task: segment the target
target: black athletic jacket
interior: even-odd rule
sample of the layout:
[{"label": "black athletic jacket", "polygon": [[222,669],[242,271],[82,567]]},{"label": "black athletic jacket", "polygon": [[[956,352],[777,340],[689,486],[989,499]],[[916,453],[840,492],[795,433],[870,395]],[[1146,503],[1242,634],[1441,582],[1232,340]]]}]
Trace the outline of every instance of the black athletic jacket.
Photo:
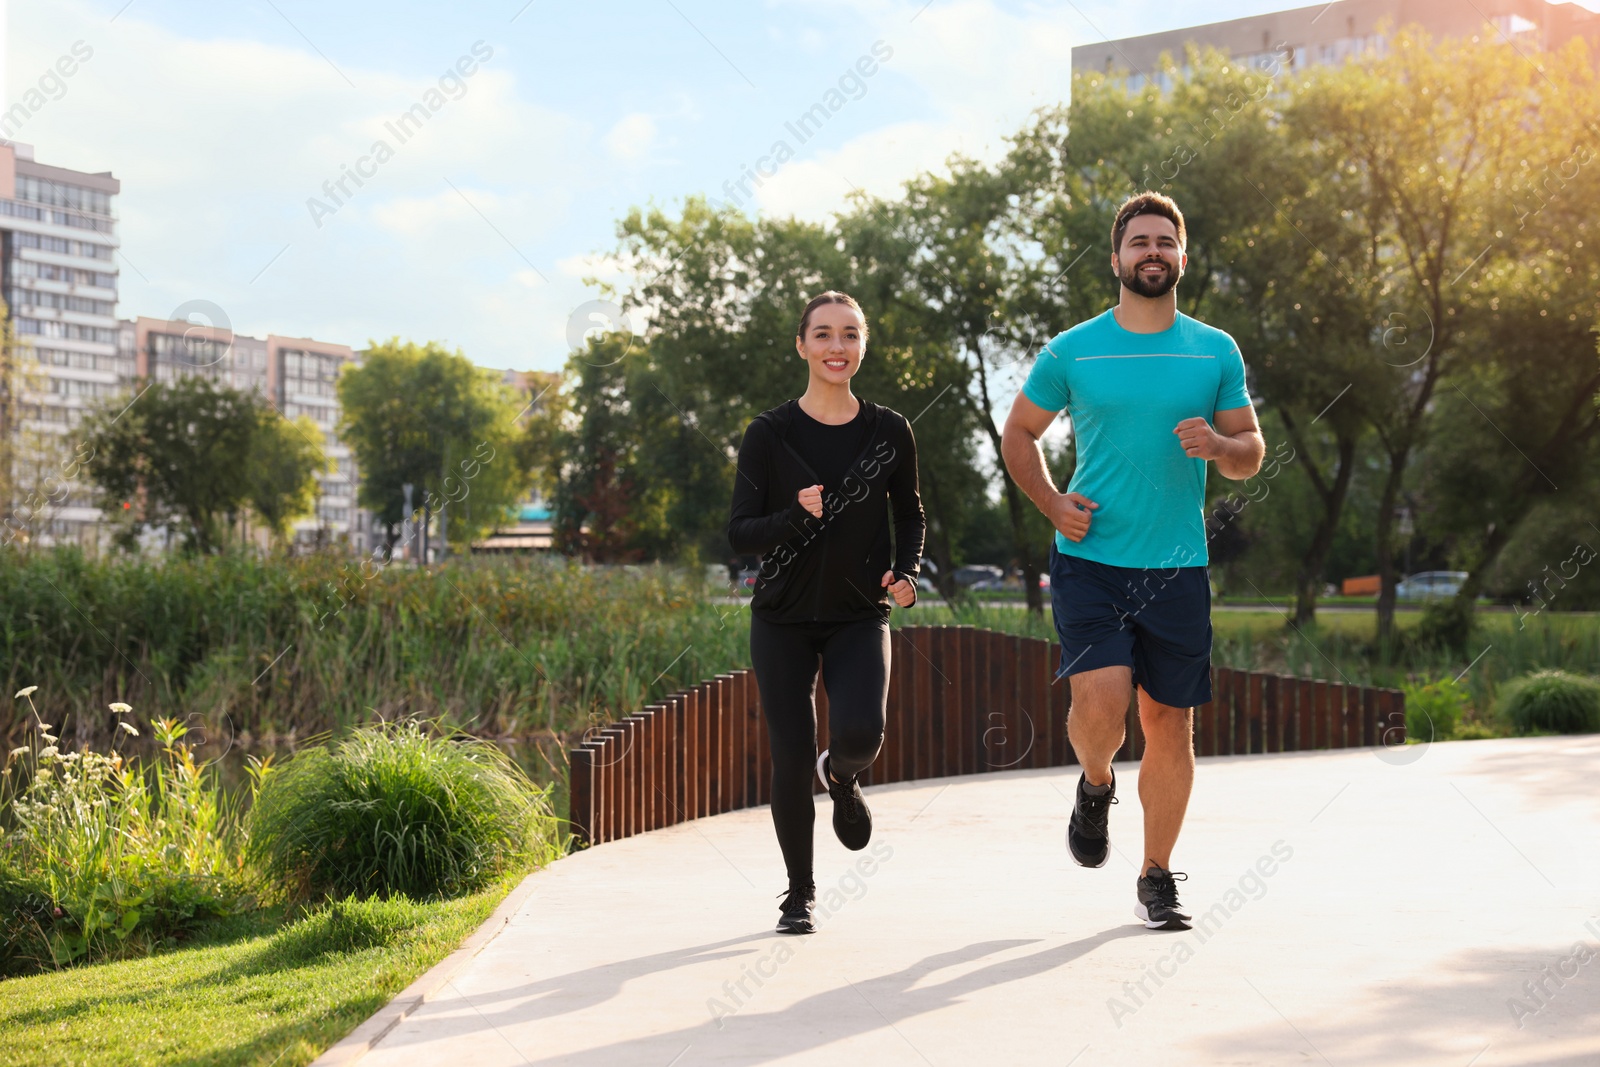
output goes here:
[{"label": "black athletic jacket", "polygon": [[[771,622],[850,621],[889,616],[891,599],[880,578],[889,570],[916,583],[925,535],[925,517],[918,492],[915,444],[909,421],[891,409],[862,400],[867,410],[866,446],[852,463],[842,485],[823,485],[823,517],[815,517],[797,502],[799,490],[822,481],[786,439],[799,402],[790,400],[757,416],[747,429],[739,453],[728,536],[735,553],[763,556],[751,610]],[[892,550],[887,502],[893,505],[894,545]]]}]

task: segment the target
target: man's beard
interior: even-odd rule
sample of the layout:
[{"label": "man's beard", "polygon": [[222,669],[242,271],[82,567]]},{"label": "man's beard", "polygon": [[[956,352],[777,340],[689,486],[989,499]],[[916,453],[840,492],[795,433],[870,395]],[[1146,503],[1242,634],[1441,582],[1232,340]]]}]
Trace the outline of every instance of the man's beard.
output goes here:
[{"label": "man's beard", "polygon": [[[1148,298],[1158,298],[1167,294],[1179,281],[1179,273],[1164,261],[1147,260],[1135,264],[1130,268],[1124,269],[1119,276],[1122,285],[1140,296]],[[1144,264],[1158,261],[1166,271],[1159,279],[1147,279],[1140,272]]]}]

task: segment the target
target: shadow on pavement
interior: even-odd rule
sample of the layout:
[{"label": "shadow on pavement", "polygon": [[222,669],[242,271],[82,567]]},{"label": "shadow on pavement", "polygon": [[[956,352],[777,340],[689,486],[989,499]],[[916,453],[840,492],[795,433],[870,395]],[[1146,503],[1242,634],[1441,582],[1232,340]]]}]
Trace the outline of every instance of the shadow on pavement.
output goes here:
[{"label": "shadow on pavement", "polygon": [[[626,982],[659,972],[747,954],[733,947],[757,941],[767,942],[777,935],[764,931],[693,947],[688,947],[584,969],[509,988],[464,997],[488,1027],[532,1022],[593,1008],[617,996]],[[384,1038],[384,1047],[397,1047],[411,1043],[412,1036],[399,1029]]]},{"label": "shadow on pavement", "polygon": [[[1344,1067],[1427,1063],[1463,1067],[1470,1062],[1506,1067],[1573,1067],[1600,1063],[1600,957],[1592,936],[1575,921],[1572,942],[1515,950],[1499,949],[1458,952],[1435,971],[1357,989],[1330,990],[1328,1002],[1308,1006],[1304,995],[1294,998],[1257,979],[1258,993],[1240,977],[1237,990],[1241,1005],[1252,1002],[1271,1020],[1261,1025],[1207,1036],[1186,1044],[1189,1051],[1209,1053],[1215,1063],[1329,1062]],[[1560,984],[1546,979],[1547,995],[1532,996],[1523,984],[1544,979],[1543,968],[1555,969],[1581,939],[1593,955]],[[1526,1009],[1514,1014],[1509,1003],[1514,999]],[[1466,1035],[1482,1035],[1466,1047]]]},{"label": "shadow on pavement", "polygon": [[[1121,925],[1078,940],[1040,950],[1025,956],[997,961],[931,985],[919,985],[930,973],[975,962],[1004,951],[1038,942],[1022,940],[987,941],[932,955],[900,971],[852,982],[771,1013],[745,1010],[715,1021],[710,1018],[698,1026],[597,1046],[579,1053],[565,1053],[557,1058],[535,1059],[526,1050],[518,1050],[532,1065],[549,1064],[607,1067],[638,1063],[658,1065],[671,1062],[693,1048],[715,1057],[717,1044],[731,1043],[741,1035],[760,1031],[770,1043],[772,1034],[785,1034],[788,1043],[765,1052],[746,1052],[743,1042],[737,1054],[741,1062],[758,1062],[790,1056],[866,1032],[895,1027],[895,1023],[944,1008],[977,991],[1028,978],[1062,967],[1115,939],[1151,935],[1140,925]],[[704,1060],[704,1055],[694,1055],[688,1061]]]}]

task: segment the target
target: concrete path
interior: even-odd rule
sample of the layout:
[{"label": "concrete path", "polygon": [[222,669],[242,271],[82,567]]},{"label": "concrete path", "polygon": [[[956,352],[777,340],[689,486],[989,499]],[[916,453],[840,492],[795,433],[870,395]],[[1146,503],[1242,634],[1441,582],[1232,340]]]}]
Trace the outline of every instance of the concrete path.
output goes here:
[{"label": "concrete path", "polygon": [[770,932],[783,875],[766,808],[700,821],[579,853],[533,876],[513,917],[438,993],[359,1060],[363,1067],[434,1064],[688,1067],[695,1064],[958,1065],[1435,1065],[1449,1067],[1600,1064],[1600,736],[1434,744],[1418,748],[1203,759],[1176,867],[1189,873],[1182,898],[1205,924],[1191,933],[1149,933],[1131,915],[1140,836],[1136,769],[1119,769],[1120,805],[1112,810],[1114,858],[1100,871],[1075,867],[1063,843],[1076,770],[1025,771],[880,787],[869,792],[877,828],[873,849],[852,855],[836,844],[819,805],[817,882],[830,916],[817,936],[785,939]]}]

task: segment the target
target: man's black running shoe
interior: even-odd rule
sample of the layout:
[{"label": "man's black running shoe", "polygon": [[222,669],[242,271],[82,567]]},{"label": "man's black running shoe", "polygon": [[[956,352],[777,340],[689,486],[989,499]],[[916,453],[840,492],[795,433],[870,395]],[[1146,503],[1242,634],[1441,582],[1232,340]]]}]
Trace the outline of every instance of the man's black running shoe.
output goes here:
[{"label": "man's black running shoe", "polygon": [[[1090,786],[1085,776],[1081,774],[1077,788],[1075,805],[1067,831],[1067,841],[1070,853],[1078,864],[1093,868],[1102,867],[1107,861],[1109,850],[1108,822],[1110,805],[1117,803],[1115,796],[1115,779],[1113,771],[1112,781],[1105,787]],[[1098,791],[1091,794],[1090,789]]]},{"label": "man's black running shoe", "polygon": [[856,776],[843,783],[835,781],[830,774],[828,752],[824,750],[817,762],[817,773],[834,802],[832,825],[837,837],[846,848],[855,851],[865,848],[870,841],[872,830],[871,816]]},{"label": "man's black running shoe", "polygon": [[784,894],[780,894],[783,898],[780,908],[782,912],[776,928],[776,932],[790,934],[809,934],[815,932],[814,911],[816,893],[813,883],[799,886],[793,886]]},{"label": "man's black running shoe", "polygon": [[1191,917],[1182,909],[1177,898],[1176,880],[1186,880],[1186,874],[1172,872],[1157,866],[1151,866],[1147,874],[1137,880],[1138,903],[1135,910],[1137,917],[1144,921],[1147,928],[1166,930],[1189,930]]}]

